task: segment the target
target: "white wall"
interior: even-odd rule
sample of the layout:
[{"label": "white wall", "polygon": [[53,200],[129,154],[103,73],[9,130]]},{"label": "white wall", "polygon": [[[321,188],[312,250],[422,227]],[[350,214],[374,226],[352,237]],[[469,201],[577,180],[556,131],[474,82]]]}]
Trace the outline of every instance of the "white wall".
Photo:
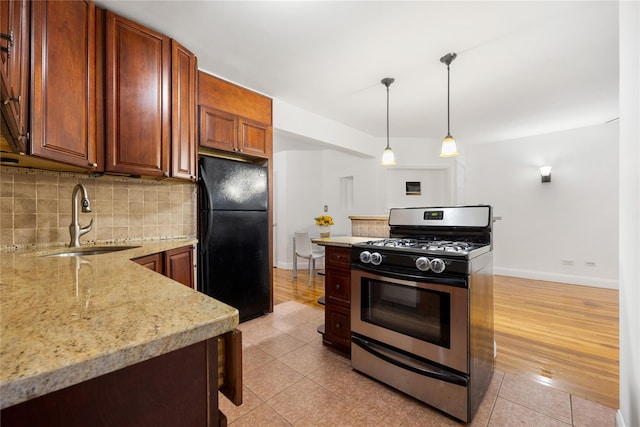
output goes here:
[{"label": "white wall", "polygon": [[[293,257],[292,237],[296,230],[308,230],[311,236],[318,236],[319,232],[314,222],[315,217],[325,214],[332,216],[335,223],[331,230],[332,235],[351,235],[351,225],[348,216],[379,214],[383,202],[378,191],[381,168],[376,159],[365,159],[335,150],[310,151],[298,150],[275,153],[274,158],[274,165],[276,185],[274,207],[277,226],[275,231],[276,235],[276,253],[274,263],[279,268],[292,269]],[[349,210],[341,207],[340,198],[340,180],[344,177],[353,177],[353,207]],[[323,209],[325,205],[329,208],[326,214]]]},{"label": "white wall", "polygon": [[620,182],[620,266],[620,305],[620,409],[617,414],[616,425],[620,427],[640,426],[640,250],[640,122],[640,84],[638,76],[640,76],[640,2],[622,1],[620,5],[620,168],[619,176]]},{"label": "white wall", "polygon": [[[397,207],[409,202],[406,198],[399,202],[399,194],[391,198],[389,191],[397,191],[388,185],[395,175],[418,176],[428,175],[430,170],[445,171],[447,180],[439,182],[445,187],[437,194],[438,200],[446,200],[450,203],[456,200],[456,165],[459,159],[439,159],[439,142],[430,142],[417,139],[396,139],[392,146],[399,163],[396,167],[384,167],[380,165],[380,157],[387,142],[382,138],[371,138],[367,148],[373,153],[371,146],[376,148],[374,157],[366,153],[346,152],[336,144],[336,149],[317,150],[317,146],[311,147],[306,135],[300,137],[299,150],[278,151],[274,154],[275,204],[274,209],[276,221],[274,263],[278,268],[290,269],[293,265],[292,237],[295,230],[307,229],[312,236],[319,234],[312,218],[325,213],[323,207],[328,206],[326,214],[331,215],[335,223],[331,230],[332,235],[351,235],[350,215],[387,215],[390,207]],[[348,210],[341,202],[341,178],[353,178],[353,199]],[[341,129],[323,132],[347,141],[349,135],[338,136]],[[287,133],[287,146],[291,146],[291,139],[296,137],[289,129]],[[297,123],[304,122],[306,117],[299,109]],[[311,128],[315,128],[315,117],[311,117],[309,121]],[[277,133],[274,133],[274,147],[278,145]],[[423,198],[413,206],[424,204]],[[276,109],[279,104],[274,104],[274,118]],[[425,183],[426,189],[431,183]]]},{"label": "white wall", "polygon": [[[496,143],[467,146],[466,183],[466,200],[468,204],[486,203],[494,206],[494,215],[503,218],[494,223],[494,270],[497,274],[617,289],[618,269],[618,121],[609,124]],[[542,183],[538,167],[547,164],[552,166],[551,183]],[[586,266],[586,262],[595,262],[595,266]],[[563,261],[569,261],[574,265],[563,265]]]}]

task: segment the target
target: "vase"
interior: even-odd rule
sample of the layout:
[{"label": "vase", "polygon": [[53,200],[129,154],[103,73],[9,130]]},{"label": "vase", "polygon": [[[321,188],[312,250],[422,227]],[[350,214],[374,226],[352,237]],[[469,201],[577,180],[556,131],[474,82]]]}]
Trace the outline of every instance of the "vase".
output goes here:
[{"label": "vase", "polygon": [[330,226],[319,226],[320,233],[320,237],[323,238],[329,238],[330,236]]}]

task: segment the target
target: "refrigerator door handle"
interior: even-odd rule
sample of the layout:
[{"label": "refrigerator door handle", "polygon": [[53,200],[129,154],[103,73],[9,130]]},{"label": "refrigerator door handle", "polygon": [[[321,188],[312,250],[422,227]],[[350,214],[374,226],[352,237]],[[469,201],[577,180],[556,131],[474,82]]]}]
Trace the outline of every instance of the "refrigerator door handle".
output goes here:
[{"label": "refrigerator door handle", "polygon": [[211,231],[213,223],[213,202],[210,189],[207,185],[208,181],[208,176],[205,168],[200,165],[200,183],[203,191],[201,191],[206,197],[207,206],[200,206],[201,214],[207,216],[207,220],[204,228],[202,231],[202,240],[203,256],[209,247],[209,242],[211,235]]},{"label": "refrigerator door handle", "polygon": [[213,209],[213,200],[211,190],[208,185],[208,176],[205,168],[201,164],[199,169],[200,175],[200,183],[204,191],[202,191],[206,196],[207,206],[200,206],[200,210],[209,210],[209,211]]},{"label": "refrigerator door handle", "polygon": [[202,243],[201,247],[203,248],[202,250],[203,256],[208,250],[212,231],[214,212],[215,211],[209,210],[205,211],[201,211],[201,214],[207,216],[206,227],[202,232]]}]

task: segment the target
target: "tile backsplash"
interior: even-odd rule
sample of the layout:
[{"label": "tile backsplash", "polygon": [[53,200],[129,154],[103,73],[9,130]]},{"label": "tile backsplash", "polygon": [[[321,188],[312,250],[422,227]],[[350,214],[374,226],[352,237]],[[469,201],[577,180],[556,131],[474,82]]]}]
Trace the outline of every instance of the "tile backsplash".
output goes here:
[{"label": "tile backsplash", "polygon": [[91,231],[79,238],[81,243],[126,241],[131,240],[147,240],[196,236],[197,185],[189,182],[149,181],[124,177],[104,176],[96,177],[80,174],[62,172],[42,171],[9,167],[0,167],[0,249],[39,245],[60,245],[69,243],[69,226],[71,222],[71,197],[74,186],[80,182],[86,186],[91,204],[92,213],[79,213],[79,224],[86,227],[93,217],[94,223]]}]

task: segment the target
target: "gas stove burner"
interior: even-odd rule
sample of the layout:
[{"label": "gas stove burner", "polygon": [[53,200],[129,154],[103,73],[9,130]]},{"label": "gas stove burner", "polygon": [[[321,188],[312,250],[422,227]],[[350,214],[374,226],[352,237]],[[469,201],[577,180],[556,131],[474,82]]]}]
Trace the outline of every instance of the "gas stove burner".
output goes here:
[{"label": "gas stove burner", "polygon": [[390,238],[381,240],[366,242],[365,245],[377,247],[394,248],[404,248],[429,251],[437,251],[453,253],[466,253],[478,246],[472,243],[460,241],[449,241],[422,239],[400,238]]},{"label": "gas stove burner", "polygon": [[435,242],[430,242],[422,245],[421,248],[432,251],[457,252],[467,252],[473,248],[473,244],[465,242],[438,241],[437,241]]},{"label": "gas stove burner", "polygon": [[403,239],[392,238],[376,241],[372,241],[365,243],[372,246],[391,247],[415,247],[417,244],[417,240],[413,239]]}]

